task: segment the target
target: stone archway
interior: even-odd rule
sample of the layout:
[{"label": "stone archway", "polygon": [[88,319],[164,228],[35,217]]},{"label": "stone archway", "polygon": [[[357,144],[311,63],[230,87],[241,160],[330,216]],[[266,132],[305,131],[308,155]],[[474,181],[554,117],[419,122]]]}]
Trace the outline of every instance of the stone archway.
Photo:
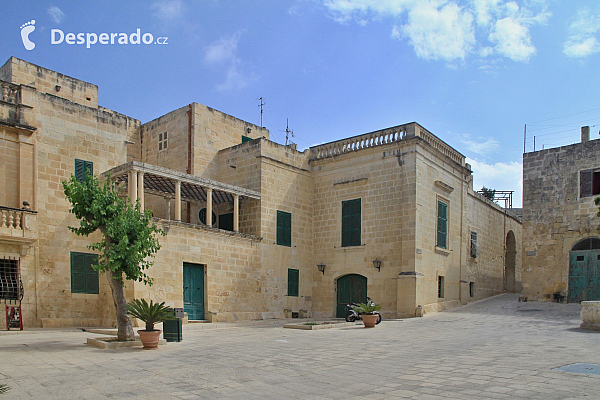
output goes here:
[{"label": "stone archway", "polygon": [[506,239],[505,252],[504,286],[504,290],[507,292],[514,293],[515,291],[516,273],[516,241],[515,236],[512,230],[507,233]]},{"label": "stone archway", "polygon": [[366,302],[367,294],[367,278],[364,276],[356,274],[348,274],[337,279],[337,293],[336,318],[343,318],[346,313],[346,305],[351,302],[358,303],[362,303]]}]

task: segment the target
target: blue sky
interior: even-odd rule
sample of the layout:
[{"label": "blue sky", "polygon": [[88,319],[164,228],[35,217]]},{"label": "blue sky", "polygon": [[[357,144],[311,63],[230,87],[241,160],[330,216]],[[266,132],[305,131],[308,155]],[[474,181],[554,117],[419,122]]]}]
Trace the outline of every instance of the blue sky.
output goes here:
[{"label": "blue sky", "polygon": [[[286,118],[300,148],[401,124],[416,121],[464,154],[473,167],[476,190],[484,185],[500,190],[515,190],[514,206],[521,205],[521,168],[524,124],[528,126],[527,152],[533,150],[533,135],[538,149],[576,143],[580,138],[580,126],[590,125],[592,139],[598,138],[600,127],[600,67],[600,2],[593,0],[300,0],[278,1],[163,0],[159,1],[34,1],[4,2],[0,36],[0,62],[15,56],[99,86],[99,104],[145,122],[192,102],[198,102],[253,123],[260,124],[259,96],[265,99],[263,124],[271,131],[271,140],[285,142]],[[167,37],[167,44],[66,44],[52,44],[52,29],[60,29],[64,34],[93,33],[150,33],[153,39]],[[36,48],[27,51],[22,41],[21,26],[28,22],[36,28],[28,35]]]}]

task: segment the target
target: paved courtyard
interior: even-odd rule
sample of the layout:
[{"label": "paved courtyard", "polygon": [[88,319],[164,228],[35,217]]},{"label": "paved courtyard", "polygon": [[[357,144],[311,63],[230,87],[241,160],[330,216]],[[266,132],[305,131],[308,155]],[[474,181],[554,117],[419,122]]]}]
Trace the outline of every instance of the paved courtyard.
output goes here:
[{"label": "paved courtyard", "polygon": [[593,374],[593,369],[578,368],[586,373],[566,372],[555,368],[577,363],[600,364],[600,333],[580,331],[579,304],[519,303],[516,295],[502,295],[449,311],[421,318],[385,321],[372,330],[359,326],[309,331],[282,328],[282,324],[191,324],[184,326],[183,341],[162,346],[159,351],[143,351],[138,348],[102,350],[85,345],[86,338],[98,336],[75,330],[38,330],[0,333],[0,383],[8,384],[12,389],[0,398],[31,399],[289,399],[593,399],[600,399],[600,375]]}]

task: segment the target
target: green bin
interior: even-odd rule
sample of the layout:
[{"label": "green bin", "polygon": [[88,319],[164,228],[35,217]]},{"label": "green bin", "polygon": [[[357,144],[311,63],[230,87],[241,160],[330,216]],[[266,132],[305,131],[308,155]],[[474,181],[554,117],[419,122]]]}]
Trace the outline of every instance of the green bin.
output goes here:
[{"label": "green bin", "polygon": [[168,342],[182,342],[182,321],[181,317],[178,317],[178,310],[175,311],[176,319],[172,320],[168,320],[163,322],[163,335],[164,339]]}]

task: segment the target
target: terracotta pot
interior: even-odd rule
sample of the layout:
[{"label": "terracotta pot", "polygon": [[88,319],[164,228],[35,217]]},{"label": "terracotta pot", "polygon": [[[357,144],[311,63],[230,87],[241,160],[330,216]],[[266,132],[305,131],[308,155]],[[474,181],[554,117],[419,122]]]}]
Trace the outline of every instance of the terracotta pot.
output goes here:
[{"label": "terracotta pot", "polygon": [[162,331],[160,330],[147,331],[145,330],[137,330],[143,345],[143,349],[158,349],[159,338]]},{"label": "terracotta pot", "polygon": [[370,328],[375,327],[377,320],[378,316],[375,314],[368,314],[370,315],[364,314],[366,315],[362,315],[362,318],[365,328]]}]

